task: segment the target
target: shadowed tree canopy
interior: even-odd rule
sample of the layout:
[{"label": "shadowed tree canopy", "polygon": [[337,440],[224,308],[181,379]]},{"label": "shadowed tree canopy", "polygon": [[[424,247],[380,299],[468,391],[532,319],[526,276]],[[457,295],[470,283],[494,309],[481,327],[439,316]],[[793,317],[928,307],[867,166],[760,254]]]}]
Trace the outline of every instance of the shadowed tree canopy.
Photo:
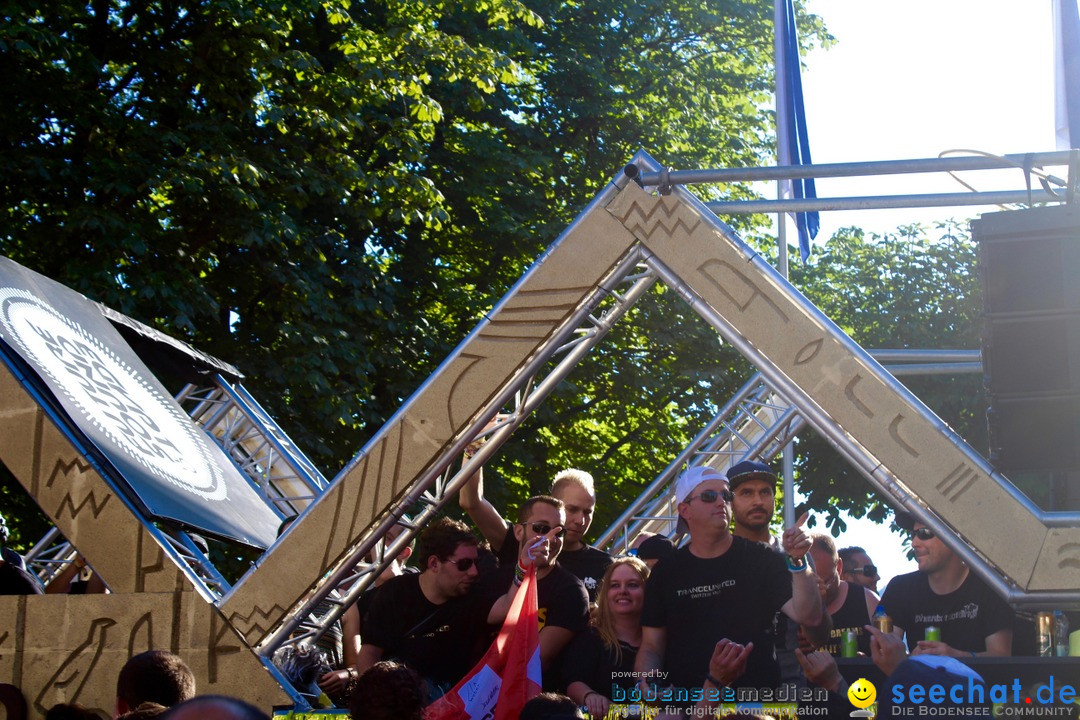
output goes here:
[{"label": "shadowed tree canopy", "polygon": [[[0,253],[240,367],[251,390],[327,474],[333,475],[387,419],[623,163],[641,146],[675,168],[752,166],[772,163],[772,4],[761,0],[458,0],[454,2],[399,0],[224,0],[48,2],[11,1],[0,29],[0,68],[8,89],[0,111]],[[495,502],[508,504],[528,490],[546,490],[553,470],[572,464],[593,471],[612,500],[598,525],[648,481],[746,377],[747,365],[668,291],[652,292],[530,420],[493,463]],[[831,316],[843,312],[859,340],[878,345],[873,327],[894,346],[896,315],[923,307],[889,307],[885,297],[872,309],[866,292],[829,294],[880,271],[879,246],[852,233],[839,238],[796,278]],[[921,320],[912,346],[957,346],[958,338],[934,336]],[[729,184],[701,189],[709,198],[750,198],[751,188]],[[818,17],[801,17],[806,43],[831,42]],[[917,273],[922,246],[913,245],[905,272]],[[846,242],[866,252],[832,256],[832,245]],[[747,232],[755,218],[731,220]],[[861,484],[850,503],[866,502]]]}]

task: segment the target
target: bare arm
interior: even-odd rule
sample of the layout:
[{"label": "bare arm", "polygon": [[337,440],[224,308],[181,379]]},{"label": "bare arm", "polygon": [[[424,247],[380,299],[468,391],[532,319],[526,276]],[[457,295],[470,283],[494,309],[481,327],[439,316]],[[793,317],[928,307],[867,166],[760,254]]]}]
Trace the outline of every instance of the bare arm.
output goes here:
[{"label": "bare arm", "polygon": [[341,617],[343,636],[343,663],[346,668],[356,666],[361,645],[359,610],[354,602]]},{"label": "bare arm", "polygon": [[666,650],[667,634],[666,628],[648,627],[642,627],[642,642],[636,657],[634,671],[637,677],[641,678],[640,683],[648,684],[647,677],[657,677],[656,672],[662,669]]},{"label": "bare arm", "polygon": [[383,649],[366,642],[361,648],[356,663],[357,670],[362,674],[372,667],[376,663],[380,661],[383,655]]},{"label": "bare arm", "polygon": [[505,619],[519,585],[511,584],[509,590],[503,595],[498,597],[492,605],[487,618],[488,625],[498,625],[504,622]]},{"label": "bare arm", "polygon": [[580,706],[587,708],[590,717],[603,718],[607,715],[611,702],[606,696],[590,687],[587,683],[580,681],[575,681],[570,683],[567,689],[567,695]]},{"label": "bare arm", "polygon": [[822,614],[817,624],[813,625],[801,625],[803,635],[813,648],[821,647],[829,642],[833,624],[830,616],[824,607],[822,607]]},{"label": "bare arm", "polygon": [[[872,619],[880,602],[879,596],[873,591],[864,587],[864,591],[868,616]],[[849,591],[857,586],[849,583]]]},{"label": "bare arm", "polygon": [[807,567],[800,571],[792,573],[792,597],[782,607],[782,611],[790,618],[808,629],[819,627],[823,622],[823,610],[815,574]]},{"label": "bare arm", "polygon": [[574,637],[575,633],[567,628],[547,625],[539,631],[539,646],[542,668],[546,671],[551,669],[561,653]]},{"label": "bare arm", "polygon": [[813,542],[805,533],[802,527],[808,518],[808,512],[804,512],[792,527],[787,528],[782,535],[782,545],[789,558],[797,562],[802,561],[803,565],[801,570],[792,572],[792,597],[782,606],[782,610],[786,615],[797,623],[804,626],[820,626],[823,613],[821,595],[819,590],[817,576],[805,559]]},{"label": "bare arm", "polygon": [[1013,631],[1010,629],[1003,629],[992,634],[986,637],[986,651],[980,655],[991,656],[1012,656],[1012,645]]},{"label": "bare arm", "polygon": [[500,550],[506,536],[506,531],[509,526],[507,522],[483,495],[483,471],[480,467],[460,489],[458,496],[460,507],[468,514],[470,518],[490,544],[496,553]]},{"label": "bare arm", "polygon": [[69,592],[71,583],[82,571],[87,564],[81,555],[76,554],[76,557],[63,568],[49,583],[44,590],[44,594],[65,594]]},{"label": "bare arm", "polygon": [[978,655],[985,656],[1011,656],[1012,636],[1012,629],[1003,629],[985,637],[986,650],[982,653],[955,648],[942,641],[919,641],[911,653],[914,655],[927,654],[960,658],[971,657]]}]

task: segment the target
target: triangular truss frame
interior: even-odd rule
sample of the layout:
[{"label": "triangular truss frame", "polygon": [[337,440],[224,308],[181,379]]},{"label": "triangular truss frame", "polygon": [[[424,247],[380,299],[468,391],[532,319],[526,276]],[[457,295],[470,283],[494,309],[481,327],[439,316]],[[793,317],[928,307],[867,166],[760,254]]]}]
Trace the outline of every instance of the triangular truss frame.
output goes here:
[{"label": "triangular truss frame", "polygon": [[[197,422],[226,445],[281,514],[302,511],[299,520],[231,587],[202,564],[189,538],[173,540],[114,492],[72,437],[64,433],[18,376],[0,371],[0,457],[117,594],[66,599],[69,618],[87,619],[86,641],[106,648],[117,624],[133,625],[125,647],[162,646],[150,623],[168,620],[170,647],[199,647],[214,673],[228,661],[238,671],[254,650],[284,694],[263,685],[260,696],[306,703],[267,661],[281,645],[316,637],[375,580],[379,571],[456,492],[631,307],[659,280],[671,288],[759,370],[600,540],[617,546],[619,528],[662,527],[674,513],[665,489],[686,464],[727,465],[745,456],[770,457],[805,425],[813,428],[832,443],[892,506],[908,510],[942,536],[997,592],[1015,605],[1080,608],[1080,513],[1045,512],[1031,502],[686,189],[678,185],[653,193],[634,180],[662,169],[643,151],[601,192],[329,486],[250,397],[222,380],[216,389],[185,389],[185,401]],[[53,630],[45,599],[0,602],[0,614],[25,637],[48,636]],[[454,466],[467,445],[486,432],[487,442],[455,472]],[[40,687],[39,702],[54,696],[58,674]],[[381,539],[395,522],[408,528],[390,544]],[[316,606],[324,600],[337,609],[311,622]],[[11,655],[0,654],[0,670],[15,677],[26,662],[7,673]],[[514,410],[492,429],[486,421],[511,405]]]},{"label": "triangular truss frame", "polygon": [[[331,487],[220,604],[247,640],[267,654],[282,644],[330,588],[344,588],[343,607],[372,582],[380,563],[367,563],[364,556],[377,548],[391,557],[502,443],[517,426],[653,283],[663,281],[760,370],[732,403],[752,406],[735,425],[723,421],[699,434],[700,446],[687,448],[643,494],[641,504],[654,499],[683,465],[704,453],[726,458],[725,465],[745,455],[768,456],[807,424],[829,440],[892,506],[906,509],[935,529],[1002,595],[1015,604],[1058,607],[1080,605],[1080,514],[1046,512],[1036,506],[867,353],[843,332],[690,192],[678,185],[665,194],[649,193],[633,177],[661,167],[643,151],[608,185],[338,477]],[[488,443],[456,473],[451,467],[467,444],[484,432],[485,421],[512,403],[515,410],[489,433]],[[626,512],[643,523],[662,521],[672,513],[663,496],[651,506],[634,506]],[[419,503],[426,509],[405,522],[411,529],[384,550],[379,541],[386,530]],[[324,567],[322,578],[291,574],[294,567]],[[537,383],[538,370],[560,355],[557,365]]]}]

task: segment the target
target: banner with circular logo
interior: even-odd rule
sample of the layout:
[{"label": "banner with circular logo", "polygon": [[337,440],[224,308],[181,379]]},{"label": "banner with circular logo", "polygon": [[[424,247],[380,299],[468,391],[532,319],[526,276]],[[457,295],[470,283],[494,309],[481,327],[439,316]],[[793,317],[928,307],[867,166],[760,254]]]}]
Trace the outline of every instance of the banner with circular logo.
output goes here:
[{"label": "banner with circular logo", "polygon": [[279,518],[218,446],[196,426],[92,302],[80,294],[4,258],[0,258],[0,339],[31,366],[74,423],[115,468],[150,515],[259,548],[273,543]]}]

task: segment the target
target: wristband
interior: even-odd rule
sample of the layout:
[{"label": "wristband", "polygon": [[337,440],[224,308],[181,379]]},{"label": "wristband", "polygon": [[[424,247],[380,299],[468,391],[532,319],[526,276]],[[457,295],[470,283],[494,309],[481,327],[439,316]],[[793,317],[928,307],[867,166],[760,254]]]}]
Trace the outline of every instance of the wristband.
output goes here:
[{"label": "wristband", "polygon": [[596,694],[600,694],[598,692],[589,690],[583,697],[583,698],[582,702],[585,703],[590,695]]},{"label": "wristband", "polygon": [[718,679],[711,675],[711,673],[706,673],[705,680],[711,683],[718,688],[723,688],[727,686],[722,682]]},{"label": "wristband", "polygon": [[786,555],[785,559],[787,567],[791,572],[800,572],[808,567],[804,558],[795,558],[790,555]]},{"label": "wristband", "polygon": [[523,567],[519,558],[515,570],[515,578],[518,584],[523,581],[527,573],[527,568]]}]

